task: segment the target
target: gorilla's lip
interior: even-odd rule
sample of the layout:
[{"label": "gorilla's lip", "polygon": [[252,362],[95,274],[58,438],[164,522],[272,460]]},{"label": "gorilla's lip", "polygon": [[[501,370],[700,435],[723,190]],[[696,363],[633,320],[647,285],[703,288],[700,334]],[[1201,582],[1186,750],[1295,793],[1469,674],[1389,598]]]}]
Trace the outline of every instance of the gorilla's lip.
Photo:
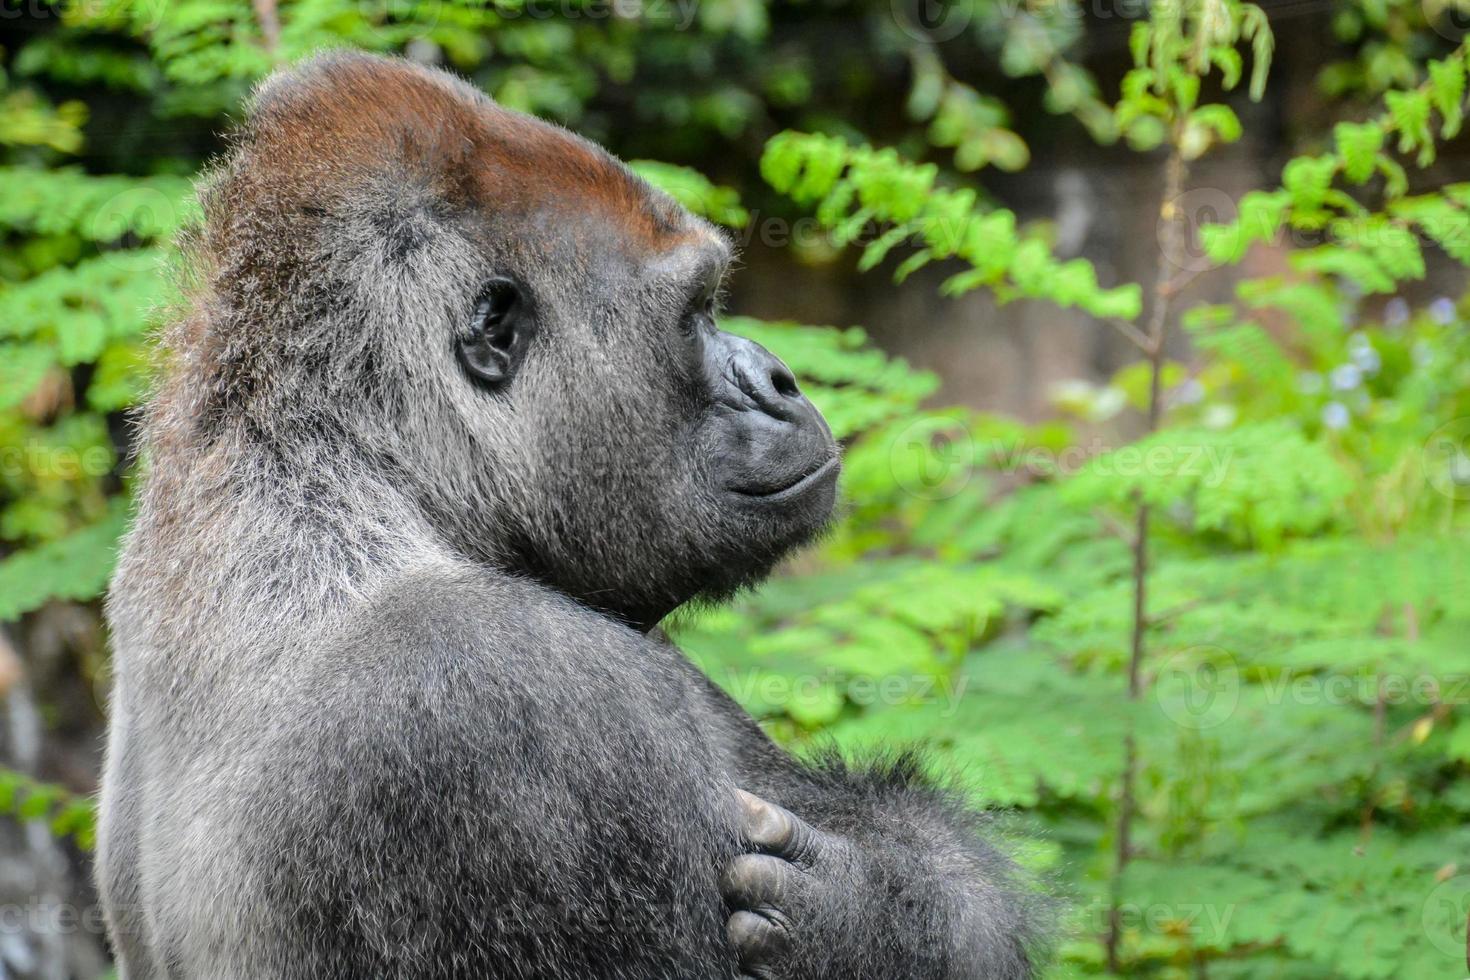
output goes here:
[{"label": "gorilla's lip", "polygon": [[799,495],[810,487],[824,480],[830,475],[834,475],[840,467],[840,458],[833,457],[789,484],[780,488],[759,490],[736,487],[731,487],[732,491],[742,496],[760,500],[774,502]]}]

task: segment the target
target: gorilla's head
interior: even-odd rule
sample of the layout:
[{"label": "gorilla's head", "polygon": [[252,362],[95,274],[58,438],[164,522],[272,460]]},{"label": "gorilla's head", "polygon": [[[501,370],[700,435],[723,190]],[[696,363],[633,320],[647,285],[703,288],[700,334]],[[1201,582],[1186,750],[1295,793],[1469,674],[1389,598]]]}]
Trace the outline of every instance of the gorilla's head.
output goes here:
[{"label": "gorilla's head", "polygon": [[731,248],[718,232],[651,188],[598,148],[554,126],[505,110],[451,76],[397,61],[340,53],[316,59],[266,83],[255,97],[248,126],[205,194],[209,306],[190,339],[200,359],[194,405],[199,433],[214,439],[228,432],[285,467],[336,466],[333,457],[362,460],[357,470],[406,498],[459,553],[531,576],[643,627],[695,596],[720,596],[765,574],[782,555],[819,532],[832,512],[839,461],[830,431],[782,363],[759,345],[719,330],[714,315]]}]

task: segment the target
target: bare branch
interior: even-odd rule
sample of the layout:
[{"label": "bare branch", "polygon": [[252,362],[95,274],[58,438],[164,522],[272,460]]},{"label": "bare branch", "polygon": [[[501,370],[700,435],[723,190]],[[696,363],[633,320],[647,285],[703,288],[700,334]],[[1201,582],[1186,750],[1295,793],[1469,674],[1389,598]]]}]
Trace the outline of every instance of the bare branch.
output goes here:
[{"label": "bare branch", "polygon": [[269,52],[274,53],[278,46],[280,35],[280,23],[277,5],[277,0],[253,0],[253,6],[262,35],[264,48]]},{"label": "bare branch", "polygon": [[1150,343],[1148,337],[1131,322],[1116,318],[1109,318],[1105,321],[1117,330],[1144,354],[1150,354]]}]

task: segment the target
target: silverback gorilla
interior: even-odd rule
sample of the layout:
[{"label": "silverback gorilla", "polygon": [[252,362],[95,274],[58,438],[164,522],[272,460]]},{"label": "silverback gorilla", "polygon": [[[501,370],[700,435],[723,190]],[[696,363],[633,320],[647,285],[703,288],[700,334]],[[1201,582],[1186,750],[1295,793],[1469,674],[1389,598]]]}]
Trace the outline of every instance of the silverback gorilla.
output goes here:
[{"label": "silverback gorilla", "polygon": [[255,94],[245,128],[202,190],[205,220],[189,242],[188,306],[168,335],[169,368],[145,418],[148,475],[108,605],[117,675],[101,810],[99,880],[124,980],[759,978],[794,980],[1031,977],[1034,905],[1011,865],[977,836],[978,820],[903,755],[867,765],[790,758],[674,648],[645,634],[681,603],[730,595],[822,529],[833,506],[839,454],[825,423],[774,356],[715,327],[712,300],[730,256],[723,238],[598,148],[558,128],[503,109],[452,76],[397,60],[332,53],[271,78]]}]

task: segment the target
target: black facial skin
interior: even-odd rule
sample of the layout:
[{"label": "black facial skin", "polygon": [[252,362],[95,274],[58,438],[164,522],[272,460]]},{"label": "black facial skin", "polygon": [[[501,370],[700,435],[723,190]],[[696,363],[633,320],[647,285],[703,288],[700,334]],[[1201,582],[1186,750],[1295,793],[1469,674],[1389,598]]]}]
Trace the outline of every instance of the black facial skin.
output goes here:
[{"label": "black facial skin", "polygon": [[723,462],[727,488],[753,506],[805,507],[815,511],[830,511],[839,465],[834,442],[824,418],[800,391],[790,370],[775,356],[755,342],[713,329],[703,334],[703,368],[718,408],[713,420],[715,451]]},{"label": "black facial skin", "polygon": [[197,292],[167,337],[173,356],[144,422],[149,464],[107,606],[115,679],[98,824],[98,884],[122,980],[1030,980],[1044,921],[1019,871],[982,837],[986,823],[909,752],[856,761],[792,756],[651,625],[681,605],[753,585],[830,520],[839,463],[830,431],[781,363],[759,346],[716,329],[711,300],[730,255],[719,235],[599,149],[556,127],[497,107],[464,81],[403,61],[336,52],[275,75],[254,98],[248,125],[203,191],[205,226],[193,242]]}]

